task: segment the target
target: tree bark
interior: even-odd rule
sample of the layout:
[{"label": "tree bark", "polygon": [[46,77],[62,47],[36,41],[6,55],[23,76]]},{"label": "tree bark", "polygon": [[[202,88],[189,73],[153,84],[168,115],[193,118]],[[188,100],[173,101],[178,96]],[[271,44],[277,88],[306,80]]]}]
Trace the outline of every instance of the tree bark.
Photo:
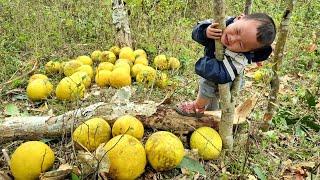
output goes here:
[{"label": "tree bark", "polygon": [[[219,23],[219,27],[217,28],[224,30],[225,28],[225,4],[224,0],[214,0],[214,16],[215,22]],[[215,40],[215,54],[217,59],[222,60],[223,60],[224,56],[224,49],[223,45],[220,40]]]},{"label": "tree bark", "polygon": [[[23,139],[26,140],[38,140],[42,138],[53,138],[60,137],[66,134],[70,134],[75,128],[86,120],[93,117],[100,117],[104,119],[112,126],[117,117],[127,114],[135,115],[143,123],[145,127],[161,130],[166,130],[181,134],[191,132],[196,128],[204,126],[209,126],[218,129],[218,125],[221,117],[221,111],[209,111],[205,112],[205,116],[199,119],[192,117],[186,117],[178,114],[170,108],[160,105],[154,110],[148,107],[156,105],[152,102],[137,104],[128,103],[124,105],[120,104],[114,105],[111,101],[111,103],[100,102],[84,108],[77,109],[58,116],[48,116],[10,117],[0,121],[0,144],[11,141]],[[244,102],[244,103],[237,107],[236,115],[233,121],[234,124],[240,124],[245,122],[247,117],[256,103],[257,99],[255,98],[251,98]]]},{"label": "tree bark", "polygon": [[[243,79],[243,75],[245,74],[242,73],[240,74],[235,77],[235,79],[232,84],[231,91],[231,98],[234,100],[231,100],[236,102],[236,99],[239,93],[241,85],[241,80]],[[244,13],[246,15],[250,14],[252,9],[252,4],[253,0],[246,0],[245,4],[245,8]]]},{"label": "tree bark", "polygon": [[[235,102],[240,90],[241,84],[241,80],[243,79],[243,75],[245,74],[242,73],[238,75],[235,78],[235,79],[232,84],[231,91],[231,98],[234,100],[231,100]],[[246,0],[244,14],[247,15],[251,13],[252,8],[252,4],[253,0]]]},{"label": "tree bark", "polygon": [[124,4],[124,1],[122,0],[112,0],[112,11],[113,9],[112,15],[113,23],[116,29],[116,44],[121,47],[127,46],[132,47],[132,40],[130,27],[129,22],[128,14]]},{"label": "tree bark", "polygon": [[290,19],[292,12],[293,8],[294,0],[287,0],[287,6],[285,11],[284,12],[278,33],[278,37],[272,62],[274,65],[272,68],[273,74],[272,79],[270,83],[271,88],[268,100],[267,110],[265,114],[263,119],[264,121],[262,128],[266,131],[269,127],[270,122],[276,110],[277,100],[277,95],[279,91],[279,81],[278,72],[280,68],[283,59],[283,55],[284,47],[286,42],[289,26]]},{"label": "tree bark", "polygon": [[253,0],[246,0],[245,4],[245,8],[244,13],[245,15],[250,14],[252,10],[252,6]]},{"label": "tree bark", "polygon": [[[103,103],[99,103],[83,109],[75,110],[59,116],[54,116],[52,117],[48,116],[36,117],[38,116],[7,118],[0,126],[1,133],[0,138],[0,143],[2,143],[20,139],[32,140],[34,139],[59,137],[65,133],[70,134],[72,129],[73,129],[91,117],[102,117],[112,126],[115,120],[116,119],[108,119],[103,112],[107,109],[109,109],[108,105]],[[173,110],[165,108],[159,108],[155,114],[149,117],[142,115],[136,115],[146,127],[164,130],[169,130],[181,133],[182,132],[188,132],[193,130],[193,128],[197,128],[203,126],[211,126],[216,129],[218,120],[217,120],[212,116],[205,116],[199,120],[197,120],[191,117],[183,117],[179,115]],[[89,111],[94,111],[94,113],[88,115],[84,113]]]},{"label": "tree bark", "polygon": [[[221,122],[219,126],[219,133],[222,139],[223,145],[224,148],[229,149],[231,150],[233,146],[232,123],[232,122],[234,118],[234,104],[232,101],[229,84],[228,83],[226,84],[220,84],[218,85],[220,98],[220,102],[222,111]],[[214,18],[217,23],[219,23],[219,28],[223,30],[225,29],[225,4],[224,0],[214,0]],[[215,40],[215,53],[217,59],[219,60],[223,60],[224,58],[224,49],[223,45],[220,40]]]}]

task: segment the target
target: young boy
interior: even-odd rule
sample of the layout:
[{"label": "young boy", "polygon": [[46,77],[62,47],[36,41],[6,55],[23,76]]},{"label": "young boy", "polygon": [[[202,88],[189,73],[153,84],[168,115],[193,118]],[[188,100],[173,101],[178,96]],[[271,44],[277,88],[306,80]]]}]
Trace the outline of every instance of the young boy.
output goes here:
[{"label": "young boy", "polygon": [[[263,13],[254,13],[256,14],[245,15],[241,15],[237,17],[229,18],[226,22],[226,27],[224,31],[216,28],[218,24],[208,20],[200,23],[193,29],[192,35],[192,39],[205,46],[205,56],[198,60],[195,65],[195,70],[197,74],[201,76],[199,82],[199,89],[196,101],[180,103],[175,109],[178,113],[185,116],[190,116],[201,117],[206,109],[214,110],[218,109],[218,84],[230,83],[234,80],[235,76],[243,72],[245,65],[252,62],[257,62],[265,60],[268,58],[272,51],[271,45],[275,38],[276,32],[276,28],[274,22],[271,17]],[[219,39],[226,49],[223,61],[218,61],[215,57],[215,39]]]}]

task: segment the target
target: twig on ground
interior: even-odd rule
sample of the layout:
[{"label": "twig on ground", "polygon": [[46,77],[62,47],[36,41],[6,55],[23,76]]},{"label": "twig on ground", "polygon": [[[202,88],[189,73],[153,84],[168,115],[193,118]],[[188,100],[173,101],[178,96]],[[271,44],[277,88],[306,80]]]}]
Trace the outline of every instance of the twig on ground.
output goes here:
[{"label": "twig on ground", "polygon": [[168,92],[161,102],[160,102],[156,105],[158,106],[162,104],[168,100],[174,93],[175,92],[175,88],[172,89],[172,90]]},{"label": "twig on ground", "polygon": [[2,152],[7,163],[9,166],[10,158],[8,154],[6,149],[2,149]]},{"label": "twig on ground", "polygon": [[0,85],[0,92],[2,92],[2,91],[7,84],[9,84],[18,79],[20,79],[32,73],[33,72],[34,72],[38,65],[38,61],[36,60],[32,69],[29,71],[15,78],[14,77],[13,79],[14,75],[6,82],[5,82],[1,84]]}]

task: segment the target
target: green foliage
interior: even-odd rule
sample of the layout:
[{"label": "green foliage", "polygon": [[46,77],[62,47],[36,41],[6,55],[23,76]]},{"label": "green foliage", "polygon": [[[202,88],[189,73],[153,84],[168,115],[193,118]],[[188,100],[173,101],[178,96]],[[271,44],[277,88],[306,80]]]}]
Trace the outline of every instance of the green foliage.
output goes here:
[{"label": "green foliage", "polygon": [[80,180],[80,179],[76,174],[72,173],[71,174],[71,179],[74,180]]},{"label": "green foliage", "polygon": [[320,131],[320,124],[317,123],[318,116],[316,115],[318,114],[312,114],[298,115],[293,113],[286,109],[280,109],[273,121],[276,125],[278,125],[286,127],[292,125],[298,125],[306,131],[310,128],[318,132]]},{"label": "green foliage", "polygon": [[267,179],[264,172],[263,171],[260,167],[257,166],[256,165],[253,169],[255,173],[260,180],[267,180]]},{"label": "green foliage", "polygon": [[8,103],[5,107],[5,111],[6,115],[13,116],[18,116],[20,113],[19,108],[15,105],[11,103],[9,105]]},{"label": "green foliage", "polygon": [[179,163],[178,168],[185,168],[189,170],[194,172],[198,172],[203,175],[206,175],[206,172],[201,164],[197,161],[191,158],[185,156],[182,160],[180,164]]},{"label": "green foliage", "polygon": [[42,65],[52,58],[73,58],[77,55],[82,54],[89,54],[93,49],[101,48],[114,43],[113,38],[113,30],[110,26],[111,22],[111,16],[110,11],[105,10],[108,8],[102,1],[89,2],[85,1],[48,1],[44,2],[40,1],[35,2],[31,1],[25,1],[15,0],[1,3],[0,19],[2,36],[0,38],[1,45],[0,48],[0,59],[4,60],[0,64],[7,71],[1,73],[0,84],[6,80],[26,62],[32,58],[40,60]]}]

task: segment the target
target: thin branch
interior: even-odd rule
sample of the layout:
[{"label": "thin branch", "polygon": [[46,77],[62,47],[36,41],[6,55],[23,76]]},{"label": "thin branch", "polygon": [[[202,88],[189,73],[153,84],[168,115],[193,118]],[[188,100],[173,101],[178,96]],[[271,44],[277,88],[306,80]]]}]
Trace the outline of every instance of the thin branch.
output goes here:
[{"label": "thin branch", "polygon": [[0,92],[2,92],[2,91],[7,84],[9,84],[18,79],[22,79],[23,77],[27,76],[36,70],[36,69],[38,65],[38,61],[35,61],[35,63],[32,69],[29,71],[13,79],[11,77],[9,81],[8,79],[8,81],[1,84],[0,85]]},{"label": "thin branch", "polygon": [[7,163],[9,166],[10,158],[8,154],[6,149],[2,149],[2,152]]}]

